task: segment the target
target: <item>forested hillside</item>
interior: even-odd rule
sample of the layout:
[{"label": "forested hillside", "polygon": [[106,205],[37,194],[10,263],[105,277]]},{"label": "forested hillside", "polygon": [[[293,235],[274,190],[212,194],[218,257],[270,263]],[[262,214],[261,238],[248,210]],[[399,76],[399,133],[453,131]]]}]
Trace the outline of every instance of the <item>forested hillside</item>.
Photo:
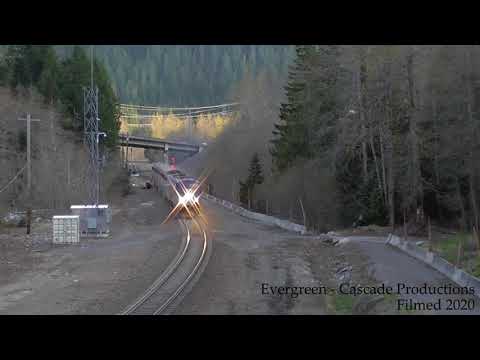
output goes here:
[{"label": "forested hillside", "polygon": [[[257,74],[263,70],[272,71],[277,77],[285,77],[290,63],[294,54],[294,46],[248,45],[193,45],[189,46],[179,45],[100,45],[94,47],[95,54],[103,63],[112,79],[115,90],[121,102],[152,105],[183,106],[197,106],[214,104],[226,102],[230,100],[231,89],[242,79],[247,72]],[[72,46],[56,46],[60,54],[69,54],[72,50]]]},{"label": "forested hillside", "polygon": [[[82,48],[76,47],[69,56],[60,59],[52,45],[11,45],[1,49],[0,58],[0,169],[0,183],[2,187],[0,193],[0,212],[10,207],[10,210],[23,208],[27,200],[32,202],[34,208],[62,208],[85,198],[85,176],[88,163],[83,142],[83,99],[82,86],[90,86],[90,59]],[[94,80],[100,91],[99,102],[101,122],[99,127],[108,134],[106,141],[101,143],[101,153],[108,161],[102,169],[101,199],[105,199],[105,192],[119,173],[116,148],[116,136],[120,127],[117,100],[108,75],[100,61],[94,61]],[[27,141],[26,122],[16,120],[27,113],[40,121],[33,123],[31,133],[32,193],[31,200],[26,189],[26,161]]]},{"label": "forested hillside", "polygon": [[310,164],[309,168],[320,170],[324,189],[317,188],[315,198],[307,192],[299,195],[315,201],[309,205],[310,214],[315,214],[319,205],[337,203],[339,221],[351,224],[361,213],[365,222],[401,223],[406,220],[424,221],[428,217],[444,222],[454,220],[464,229],[479,228],[480,165],[479,113],[480,109],[480,47],[472,45],[452,46],[332,46],[298,46],[296,60],[291,69],[286,94],[288,99],[281,107],[280,120],[275,126],[272,150],[273,160],[277,173],[281,174],[299,164]]},{"label": "forested hillside", "polygon": [[[63,128],[78,131],[83,131],[83,96],[82,87],[90,85],[91,62],[89,56],[81,46],[74,46],[68,56],[59,57],[55,48],[50,45],[10,45],[2,47],[0,54],[0,86],[9,87],[15,95],[19,92],[30,92],[33,87],[43,96],[45,104],[52,104],[66,116],[63,124]],[[120,128],[118,102],[112,83],[105,67],[102,62],[95,59],[93,67],[94,75],[94,82],[100,91],[99,105],[101,121],[100,125],[101,131],[107,132],[106,145],[111,147],[116,144],[117,135]]]},{"label": "forested hillside", "polygon": [[467,232],[479,226],[480,160],[480,48],[476,46],[384,46],[296,45],[296,53],[290,67],[287,82],[268,76],[258,76],[241,82],[236,100],[242,103],[240,118],[236,126],[226,130],[199,163],[200,167],[210,167],[216,170],[209,178],[218,196],[237,201],[241,200],[240,188],[249,177],[249,162],[257,153],[265,175],[263,184],[251,185],[252,207],[261,211],[267,201],[270,212],[303,220],[302,212],[304,208],[308,227],[326,231],[353,224],[402,225],[405,221],[410,232],[425,231],[428,218],[434,223],[461,228]]}]

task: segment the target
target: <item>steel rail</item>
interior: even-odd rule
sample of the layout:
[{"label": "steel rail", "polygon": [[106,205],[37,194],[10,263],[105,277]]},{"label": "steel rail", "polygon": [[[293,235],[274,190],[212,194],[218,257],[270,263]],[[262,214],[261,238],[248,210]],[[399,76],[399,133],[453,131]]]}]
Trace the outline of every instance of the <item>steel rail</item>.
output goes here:
[{"label": "steel rail", "polygon": [[186,223],[181,220],[178,221],[184,225],[187,232],[186,237],[185,246],[181,248],[179,252],[175,258],[170,264],[167,268],[155,281],[137,300],[122,311],[119,315],[126,315],[130,314],[140,307],[144,303],[163,285],[178,267],[184,258],[189,246],[191,240],[191,236],[190,232]]},{"label": "steel rail", "polygon": [[[186,222],[182,220],[178,221],[185,226],[187,238],[186,236],[185,246],[181,249],[176,257],[169,266],[155,281],[136,301],[120,313],[120,315],[128,315],[133,313],[154,296],[174,273],[177,270],[184,259],[192,241],[191,240],[192,235]],[[161,303],[159,307],[154,311],[153,315],[160,315],[173,301],[179,297],[182,292],[196,274],[204,260],[207,249],[208,242],[206,232],[205,230],[197,220],[192,219],[197,225],[203,236],[203,246],[202,251],[192,270],[189,272],[187,276],[167,299]]]},{"label": "steel rail", "polygon": [[207,248],[207,243],[208,243],[207,239],[206,232],[201,226],[199,222],[193,219],[192,219],[198,226],[202,233],[204,241],[202,252],[194,268],[173,294],[154,312],[154,315],[158,315],[168,307],[181,293],[185,287],[190,281],[197,272],[204,259]]}]

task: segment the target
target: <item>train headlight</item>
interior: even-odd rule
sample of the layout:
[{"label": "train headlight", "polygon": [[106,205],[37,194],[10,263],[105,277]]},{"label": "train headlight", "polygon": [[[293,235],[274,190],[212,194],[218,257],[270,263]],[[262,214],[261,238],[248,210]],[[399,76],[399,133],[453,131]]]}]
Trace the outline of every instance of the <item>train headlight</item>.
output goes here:
[{"label": "train headlight", "polygon": [[179,196],[179,202],[180,204],[185,206],[192,202],[196,200],[194,194],[190,191],[188,190],[183,196]]},{"label": "train headlight", "polygon": [[187,191],[183,198],[185,201],[186,202],[190,202],[194,199],[194,195],[191,191]]}]

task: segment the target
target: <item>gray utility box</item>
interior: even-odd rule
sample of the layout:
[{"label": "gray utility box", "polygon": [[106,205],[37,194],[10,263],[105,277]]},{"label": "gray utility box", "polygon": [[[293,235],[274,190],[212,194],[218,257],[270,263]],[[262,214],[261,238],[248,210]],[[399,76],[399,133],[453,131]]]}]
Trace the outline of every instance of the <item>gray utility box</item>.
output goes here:
[{"label": "gray utility box", "polygon": [[65,216],[53,216],[53,244],[64,244],[79,243],[79,215],[67,215]]},{"label": "gray utility box", "polygon": [[106,237],[110,235],[111,211],[110,206],[103,204],[105,205],[72,205],[70,208],[73,215],[78,215],[80,219],[80,236],[85,237]]}]

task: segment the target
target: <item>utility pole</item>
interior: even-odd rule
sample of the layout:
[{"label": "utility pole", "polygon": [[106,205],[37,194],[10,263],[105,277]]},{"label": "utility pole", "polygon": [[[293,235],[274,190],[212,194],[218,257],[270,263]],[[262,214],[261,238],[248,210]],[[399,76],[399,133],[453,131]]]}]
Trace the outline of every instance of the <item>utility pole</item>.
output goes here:
[{"label": "utility pole", "polygon": [[56,149],[55,134],[54,121],[54,117],[53,110],[54,102],[52,99],[50,106],[51,106],[50,113],[50,124],[51,142],[53,150],[54,151],[56,152],[57,148]]},{"label": "utility pole", "polygon": [[27,217],[26,221],[27,223],[27,234],[30,234],[31,216],[32,197],[31,190],[31,121],[40,121],[40,119],[32,119],[30,113],[27,113],[27,118],[19,118],[18,120],[27,122]]},{"label": "utility pole", "polygon": [[128,159],[129,143],[129,137],[128,133],[127,133],[125,155],[125,168],[128,169]]},{"label": "utility pole", "polygon": [[189,114],[187,120],[187,137],[188,141],[191,141],[192,123],[192,119],[191,110],[188,111]]},{"label": "utility pole", "polygon": [[68,153],[67,156],[67,180],[68,190],[70,190],[70,153]]}]

